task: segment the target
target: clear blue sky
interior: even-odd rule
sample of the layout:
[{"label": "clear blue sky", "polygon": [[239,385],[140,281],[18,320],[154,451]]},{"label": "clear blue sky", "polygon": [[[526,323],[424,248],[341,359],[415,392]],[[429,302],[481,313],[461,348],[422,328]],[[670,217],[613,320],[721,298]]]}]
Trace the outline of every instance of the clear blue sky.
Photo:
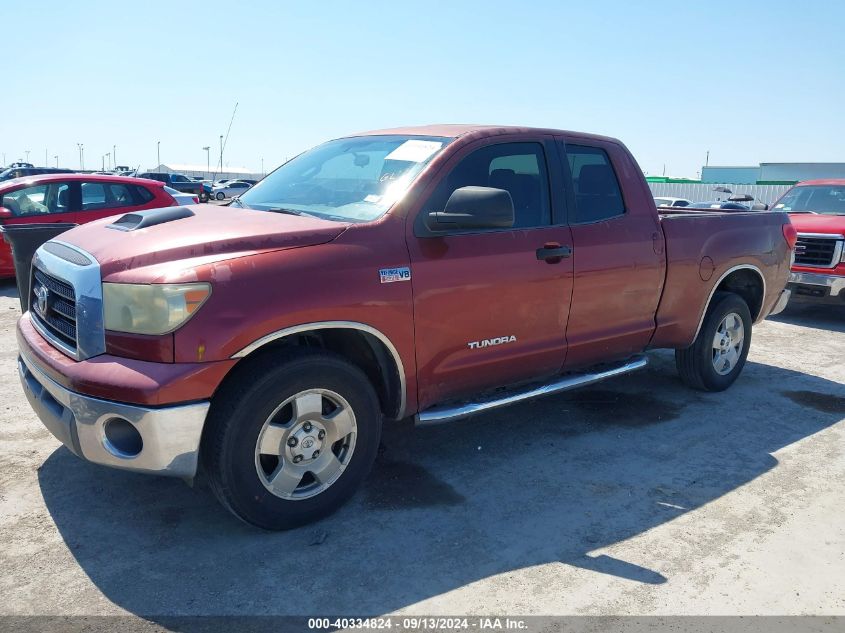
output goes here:
[{"label": "clear blue sky", "polygon": [[710,164],[755,164],[761,161],[845,161],[845,3],[838,1],[605,1],[479,1],[253,2],[61,1],[43,2],[3,0],[0,9],[3,98],[0,119],[0,148],[9,163],[30,150],[30,162],[43,163],[45,149],[65,166],[78,167],[77,141],[84,143],[86,167],[100,167],[101,156],[117,145],[118,163],[152,167],[160,140],[162,162],[205,164],[204,145],[212,145],[212,164],[236,100],[239,106],[223,161],[260,170],[262,156],[267,170],[317,142],[358,130],[430,122],[470,122],[536,125],[601,133],[619,137],[630,147],[647,173],[694,177],[710,149]]}]

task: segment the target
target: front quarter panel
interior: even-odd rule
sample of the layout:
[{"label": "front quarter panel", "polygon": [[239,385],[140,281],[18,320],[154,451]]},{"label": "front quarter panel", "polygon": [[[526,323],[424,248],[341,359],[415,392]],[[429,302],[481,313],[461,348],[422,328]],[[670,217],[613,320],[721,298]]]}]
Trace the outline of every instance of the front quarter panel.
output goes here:
[{"label": "front quarter panel", "polygon": [[381,284],[379,269],[408,266],[408,255],[402,232],[403,218],[387,215],[376,222],[354,225],[334,241],[320,245],[255,254],[202,266],[196,272],[196,278],[212,282],[212,296],[186,325],[175,333],[175,362],[200,362],[230,358],[259,339],[278,331],[305,324],[338,321],[361,323],[380,331],[397,350],[405,370],[407,406],[414,407],[416,390],[412,382],[414,362],[411,280]]}]

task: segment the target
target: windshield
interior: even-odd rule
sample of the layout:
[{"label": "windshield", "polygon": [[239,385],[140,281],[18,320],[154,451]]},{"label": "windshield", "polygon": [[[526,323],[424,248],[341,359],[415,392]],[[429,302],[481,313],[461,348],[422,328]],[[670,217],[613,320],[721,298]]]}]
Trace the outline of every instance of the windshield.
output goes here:
[{"label": "windshield", "polygon": [[243,206],[260,210],[281,210],[298,212],[328,219],[356,222],[370,221],[380,217],[404,194],[414,179],[451,139],[440,137],[428,137],[391,135],[354,137],[330,141],[306,152],[287,162],[239,197],[239,201]]},{"label": "windshield", "polygon": [[811,213],[835,215],[845,215],[845,184],[841,185],[823,185],[801,186],[795,187],[788,191],[778,202],[773,209],[790,213]]}]

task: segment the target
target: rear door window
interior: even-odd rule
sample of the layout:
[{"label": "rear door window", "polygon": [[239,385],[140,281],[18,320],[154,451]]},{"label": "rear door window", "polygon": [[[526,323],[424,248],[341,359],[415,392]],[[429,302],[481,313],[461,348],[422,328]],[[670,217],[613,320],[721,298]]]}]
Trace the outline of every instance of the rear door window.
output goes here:
[{"label": "rear door window", "polygon": [[565,151],[569,164],[575,200],[575,217],[569,221],[574,224],[598,222],[623,215],[625,211],[624,201],[617,177],[607,153],[602,148],[582,145],[565,144]]}]

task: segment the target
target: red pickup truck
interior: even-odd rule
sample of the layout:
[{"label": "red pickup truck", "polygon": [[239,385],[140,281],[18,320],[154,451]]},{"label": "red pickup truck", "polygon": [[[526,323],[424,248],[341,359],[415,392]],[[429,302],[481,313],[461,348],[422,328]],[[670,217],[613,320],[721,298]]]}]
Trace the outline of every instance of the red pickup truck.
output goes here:
[{"label": "red pickup truck", "polygon": [[826,179],[801,182],[784,194],[772,208],[776,211],[788,213],[798,234],[793,267],[788,286],[794,299],[800,302],[817,302],[845,306],[845,180]]},{"label": "red pickup truck", "polygon": [[783,307],[795,234],[786,213],[658,212],[641,171],[626,147],[612,138],[554,130],[511,127],[439,125],[369,132],[327,142],[286,163],[229,206],[227,212],[205,205],[130,213],[80,226],[41,246],[33,260],[31,307],[18,321],[19,371],[27,397],[45,426],[76,455],[96,463],[143,472],[192,478],[201,464],[218,499],[242,520],[271,530],[313,521],[337,508],[359,486],[376,457],[383,422],[414,416],[419,424],[442,422],[605,379],[645,366],[647,348],[674,348],[680,377],[693,388],[717,392],[730,386],[744,367],[753,325]]}]

